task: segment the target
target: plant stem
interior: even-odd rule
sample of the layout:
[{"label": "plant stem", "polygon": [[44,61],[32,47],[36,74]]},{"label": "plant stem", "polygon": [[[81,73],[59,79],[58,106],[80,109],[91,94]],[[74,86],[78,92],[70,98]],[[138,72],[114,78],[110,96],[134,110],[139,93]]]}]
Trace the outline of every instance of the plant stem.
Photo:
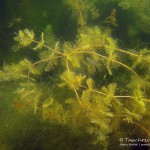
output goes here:
[{"label": "plant stem", "polygon": [[39,61],[34,63],[33,66],[34,66],[40,63],[49,61],[50,60],[51,60],[63,57],[64,56],[57,56],[55,57],[43,59]]},{"label": "plant stem", "polygon": [[[64,54],[55,50],[56,49],[53,49],[48,46],[44,44],[43,45],[44,47],[56,53],[60,54],[64,56]],[[39,44],[39,42],[34,40],[35,43]]]},{"label": "plant stem", "polygon": [[136,122],[132,122],[135,124],[139,127],[148,135],[150,135],[150,131],[140,124]]},{"label": "plant stem", "polygon": [[140,79],[140,78],[136,72],[128,66],[120,62],[113,59],[110,59],[105,56],[102,55],[95,52],[85,51],[81,51],[77,53],[88,53],[97,55],[103,58],[108,60],[108,59],[113,62],[118,64],[129,70],[136,76]]}]

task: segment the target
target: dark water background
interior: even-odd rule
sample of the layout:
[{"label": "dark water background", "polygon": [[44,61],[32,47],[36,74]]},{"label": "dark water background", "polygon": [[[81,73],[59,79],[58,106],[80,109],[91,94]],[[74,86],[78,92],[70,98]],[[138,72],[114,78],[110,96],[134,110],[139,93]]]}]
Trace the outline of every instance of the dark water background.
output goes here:
[{"label": "dark water background", "polygon": [[[32,29],[38,34],[39,34],[45,29],[47,25],[51,26],[56,39],[60,39],[66,41],[74,41],[77,30],[77,26],[76,19],[70,15],[70,11],[66,5],[60,0],[2,0],[0,3],[0,65],[1,69],[4,64],[9,64],[12,62],[17,62],[24,56],[33,58],[35,52],[15,52],[11,47],[15,44],[13,39],[15,35],[14,32],[18,32],[19,29],[23,29],[27,28]],[[50,127],[48,123],[42,123],[39,118],[35,116],[30,112],[26,112],[26,115],[20,114],[15,110],[11,103],[14,98],[14,89],[18,87],[15,83],[11,82],[10,84],[6,83],[0,84],[0,150],[68,150],[81,150],[85,149],[90,150],[97,150],[100,148],[99,145],[92,145],[87,141],[89,141],[88,136],[84,135],[81,137],[73,137],[69,132],[67,128],[63,127],[58,130],[59,127]],[[126,11],[121,9],[115,2],[109,1],[106,2],[102,1],[102,3],[97,5],[102,11],[101,18],[89,23],[89,25],[95,25],[100,24],[101,20],[108,16],[110,12],[113,8],[117,8],[117,18],[119,23],[119,27],[117,29],[113,28],[113,37],[118,39],[120,41],[120,45],[125,48],[135,48],[138,42],[144,43],[140,45],[140,48],[146,45],[148,47],[145,43],[149,43],[150,34],[140,29],[134,21],[135,18],[132,11]],[[131,30],[133,27],[133,31],[130,35],[126,33],[130,26]],[[60,137],[60,133],[65,135]],[[22,19],[19,21],[16,19]]]}]

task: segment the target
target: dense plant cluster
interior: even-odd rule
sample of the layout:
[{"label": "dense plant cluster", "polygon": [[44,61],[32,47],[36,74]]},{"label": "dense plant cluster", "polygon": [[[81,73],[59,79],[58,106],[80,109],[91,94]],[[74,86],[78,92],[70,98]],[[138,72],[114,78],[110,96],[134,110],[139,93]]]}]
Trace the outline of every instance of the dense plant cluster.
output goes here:
[{"label": "dense plant cluster", "polygon": [[[15,40],[18,44],[18,48],[22,51],[29,49],[37,54],[37,60],[25,58],[16,64],[4,65],[3,69],[0,72],[0,82],[11,82],[13,81],[19,83],[17,91],[15,91],[16,96],[15,101],[17,108],[21,103],[23,106],[22,110],[31,109],[35,115],[39,115],[44,121],[48,121],[51,123],[66,125],[74,132],[87,133],[94,138],[93,143],[100,143],[106,148],[109,144],[108,139],[113,132],[122,130],[122,124],[128,124],[135,127],[140,127],[143,132],[149,137],[150,131],[143,125],[140,122],[148,112],[147,106],[148,106],[150,95],[149,91],[150,87],[150,51],[146,48],[142,49],[138,52],[134,50],[124,50],[119,47],[117,41],[111,35],[111,29],[107,27],[101,27],[97,26],[91,27],[86,26],[88,11],[90,11],[92,18],[99,17],[98,10],[93,5],[89,5],[82,0],[80,6],[78,1],[69,1],[72,3],[69,3],[77,14],[79,29],[74,43],[58,41],[50,45],[47,40],[47,36],[43,31],[39,40],[33,31],[28,29],[20,30],[16,35]],[[117,26],[114,11],[111,14],[104,22]]]}]

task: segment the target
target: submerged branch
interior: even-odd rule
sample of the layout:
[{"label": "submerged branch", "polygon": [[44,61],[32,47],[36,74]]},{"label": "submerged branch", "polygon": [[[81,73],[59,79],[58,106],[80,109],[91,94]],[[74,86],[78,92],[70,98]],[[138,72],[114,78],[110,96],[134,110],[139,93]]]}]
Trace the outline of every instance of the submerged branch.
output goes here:
[{"label": "submerged branch", "polygon": [[[135,57],[139,57],[139,55],[126,51],[118,48],[116,48],[116,50],[123,53],[128,54]],[[140,58],[145,61],[150,62],[150,61],[149,61],[146,59],[142,57]]]},{"label": "submerged branch", "polygon": [[[126,95],[121,95],[117,96],[119,95],[114,95],[114,98],[126,98],[135,99],[137,97]],[[102,92],[94,89],[90,89],[91,91],[105,96],[108,96],[108,94]],[[146,102],[150,102],[150,100],[146,99],[141,99],[141,100]],[[81,85],[79,86],[82,87],[86,89],[88,89],[88,87]]]},{"label": "submerged branch", "polygon": [[136,122],[132,122],[139,127],[149,136],[150,135],[150,131],[147,129],[142,125]]},{"label": "submerged branch", "polygon": [[128,66],[120,62],[113,59],[110,59],[105,56],[102,55],[95,52],[86,51],[83,51],[79,52],[76,54],[81,53],[87,53],[96,55],[108,60],[108,58],[110,62],[111,61],[120,65],[129,70],[136,76],[140,79],[139,75],[132,69]]},{"label": "submerged branch", "polygon": [[81,102],[78,94],[76,89],[74,89],[74,91],[76,95],[78,101],[80,105],[84,108],[83,104]]},{"label": "submerged branch", "polygon": [[[44,44],[42,44],[42,46],[54,52],[62,55],[65,56],[63,53],[56,51],[58,50],[53,49],[48,46]],[[34,40],[33,42],[39,44],[40,42]]]},{"label": "submerged branch", "polygon": [[40,63],[49,61],[50,60],[51,60],[63,57],[64,56],[57,56],[55,57],[43,59],[34,63],[33,62],[33,66],[34,66]]},{"label": "submerged branch", "polygon": [[[73,51],[73,53],[77,51],[84,50],[88,50],[88,49],[93,47],[96,48],[102,48],[105,46],[102,44],[100,45],[87,45],[83,47],[77,49]],[[139,55],[133,53],[119,48],[115,48],[115,50],[116,50],[123,53],[130,55],[130,56],[139,57]],[[140,56],[142,60],[147,61],[145,62],[150,62],[150,61],[149,61],[143,57]]]}]

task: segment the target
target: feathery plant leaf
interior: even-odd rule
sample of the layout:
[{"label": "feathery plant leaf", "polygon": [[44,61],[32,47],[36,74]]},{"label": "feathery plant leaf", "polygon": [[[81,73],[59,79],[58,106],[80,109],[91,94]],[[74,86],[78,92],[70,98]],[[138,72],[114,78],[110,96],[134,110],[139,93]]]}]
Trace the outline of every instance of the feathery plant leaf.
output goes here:
[{"label": "feathery plant leaf", "polygon": [[92,78],[87,79],[86,81],[88,88],[92,90],[94,86],[94,82]]},{"label": "feathery plant leaf", "polygon": [[32,30],[30,31],[27,29],[23,29],[25,30],[19,30],[19,31],[17,35],[14,39],[21,45],[24,47],[26,47],[32,43],[34,39],[34,32]]},{"label": "feathery plant leaf", "polygon": [[134,120],[138,120],[138,121],[142,118],[141,115],[137,114],[133,112],[131,112],[127,109],[125,107],[124,111],[125,109],[126,117],[125,116],[124,121],[127,121],[129,123],[133,123]]},{"label": "feathery plant leaf", "polygon": [[41,40],[35,48],[33,48],[33,50],[37,50],[42,48],[45,42],[44,37],[44,33],[42,32],[41,36]]},{"label": "feathery plant leaf", "polygon": [[3,71],[0,71],[0,80],[3,81],[15,80],[20,79],[28,78],[27,76],[28,72],[30,72],[35,75],[39,74],[40,73],[38,68],[35,68],[29,60],[25,59],[22,62],[21,60],[19,64],[14,64],[7,66],[9,65],[4,66]]},{"label": "feathery plant leaf", "polygon": [[68,85],[71,89],[79,89],[81,84],[82,84],[83,80],[84,80],[85,76],[77,75],[73,72],[69,71],[65,71],[61,76],[61,77],[64,81],[64,85]]},{"label": "feathery plant leaf", "polygon": [[91,3],[87,0],[65,0],[65,3],[70,6],[71,9],[72,7],[72,11],[73,15],[77,17],[77,21],[79,26],[84,27],[86,24],[88,20],[88,17],[91,17],[92,19],[96,19],[100,16],[99,11],[95,6],[92,1],[92,3]]}]

